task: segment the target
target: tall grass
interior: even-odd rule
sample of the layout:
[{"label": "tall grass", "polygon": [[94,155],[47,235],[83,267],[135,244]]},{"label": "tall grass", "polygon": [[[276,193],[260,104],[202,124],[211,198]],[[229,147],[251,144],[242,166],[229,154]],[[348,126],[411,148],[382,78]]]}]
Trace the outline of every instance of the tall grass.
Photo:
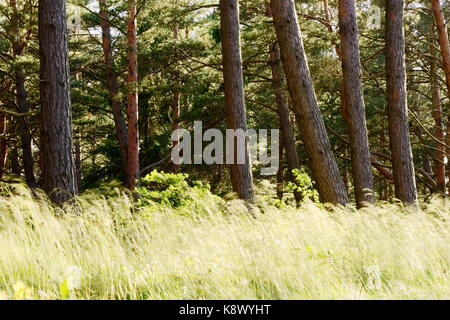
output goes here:
[{"label": "tall grass", "polygon": [[193,209],[190,215],[164,207],[134,211],[130,197],[116,189],[116,196],[103,196],[96,193],[87,193],[76,199],[76,205],[62,209],[51,206],[44,196],[37,200],[23,186],[17,185],[11,190],[4,190],[0,200],[0,296],[7,298],[58,299],[63,298],[82,299],[450,299],[450,222],[450,201],[436,198],[416,209],[405,209],[398,205],[383,203],[357,211],[352,208],[321,209],[310,203],[299,209],[289,208],[279,209],[266,204],[259,213],[247,215],[243,205],[236,200],[225,204],[203,201],[201,209]]}]

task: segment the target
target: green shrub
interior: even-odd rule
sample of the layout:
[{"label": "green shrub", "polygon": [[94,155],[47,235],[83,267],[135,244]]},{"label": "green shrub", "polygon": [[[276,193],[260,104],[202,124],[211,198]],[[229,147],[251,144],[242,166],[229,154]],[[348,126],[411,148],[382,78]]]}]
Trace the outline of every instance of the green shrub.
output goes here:
[{"label": "green shrub", "polygon": [[309,200],[315,203],[320,203],[319,194],[314,188],[313,183],[309,175],[305,171],[304,169],[298,170],[300,169],[294,169],[292,172],[295,179],[295,183],[290,182],[288,185],[288,189],[292,191],[297,191],[302,197],[302,201]]},{"label": "green shrub", "polygon": [[140,180],[140,187],[136,188],[139,195],[139,199],[136,208],[141,209],[164,206],[176,209],[182,214],[184,208],[202,210],[205,204],[209,203],[213,203],[217,204],[223,202],[219,197],[213,195],[210,191],[210,185],[197,181],[188,182],[189,175],[181,173],[166,173],[155,170]]}]

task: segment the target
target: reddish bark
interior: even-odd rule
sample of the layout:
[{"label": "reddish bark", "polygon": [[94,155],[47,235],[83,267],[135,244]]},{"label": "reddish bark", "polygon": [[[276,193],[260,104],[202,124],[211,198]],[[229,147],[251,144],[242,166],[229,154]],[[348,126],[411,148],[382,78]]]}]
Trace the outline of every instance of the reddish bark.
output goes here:
[{"label": "reddish bark", "polygon": [[128,56],[128,76],[127,80],[128,90],[128,177],[127,185],[130,190],[134,190],[138,179],[139,179],[139,140],[138,117],[138,78],[137,55],[137,37],[136,0],[128,0],[128,18],[127,22],[128,27],[127,32]]}]

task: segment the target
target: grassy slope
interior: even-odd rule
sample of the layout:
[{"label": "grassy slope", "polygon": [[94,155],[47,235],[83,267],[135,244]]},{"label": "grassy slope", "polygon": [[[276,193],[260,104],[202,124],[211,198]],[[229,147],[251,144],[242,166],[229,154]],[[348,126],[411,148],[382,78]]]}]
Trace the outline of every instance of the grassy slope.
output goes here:
[{"label": "grassy slope", "polygon": [[[76,299],[338,299],[437,299],[450,298],[450,222],[450,202],[437,199],[417,210],[406,210],[397,205],[382,204],[357,212],[353,209],[326,211],[309,204],[298,210],[288,208],[280,210],[267,205],[254,219],[244,215],[222,214],[223,205],[203,199],[200,208],[193,208],[190,216],[177,214],[168,208],[131,214],[131,201],[124,193],[107,199],[92,193],[79,197],[77,209],[68,209],[64,217],[58,217],[60,211],[53,208],[44,200],[34,201],[26,189],[17,186],[13,194],[6,194],[0,198],[0,298],[60,299],[61,295]],[[241,204],[235,201],[226,205],[226,213],[244,211]],[[371,278],[377,280],[377,268],[380,272],[381,289],[370,289]],[[65,293],[64,281],[72,289]]]}]

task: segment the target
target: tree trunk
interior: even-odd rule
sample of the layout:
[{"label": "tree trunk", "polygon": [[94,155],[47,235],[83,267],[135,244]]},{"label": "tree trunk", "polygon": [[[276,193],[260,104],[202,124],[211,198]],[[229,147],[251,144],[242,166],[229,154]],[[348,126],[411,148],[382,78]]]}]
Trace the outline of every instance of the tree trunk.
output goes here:
[{"label": "tree trunk", "polygon": [[446,80],[447,92],[450,99],[450,51],[448,34],[447,32],[441,4],[439,0],[431,0],[436,24],[438,32],[440,46],[444,69],[445,76]]},{"label": "tree trunk", "polygon": [[[445,160],[445,147],[442,143],[445,143],[444,134],[445,130],[444,126],[440,92],[440,90],[437,76],[436,75],[436,51],[433,45],[431,48],[432,57],[431,66],[431,83],[433,99],[433,103],[435,126],[435,136],[441,143],[438,142],[436,146],[434,166],[434,172],[436,179],[437,187],[437,191],[442,193],[446,192]],[[434,31],[433,33],[433,41],[434,39]]]},{"label": "tree trunk", "polygon": [[[22,161],[25,178],[27,185],[31,188],[36,188],[38,185],[34,173],[34,164],[32,150],[32,138],[26,117],[22,116],[23,117],[19,117],[19,133],[21,138],[22,156]],[[18,108],[20,113],[27,113],[29,109],[27,102],[27,94],[24,83],[25,81],[23,74],[23,71],[19,69],[16,72],[16,96]]]},{"label": "tree trunk", "polygon": [[[246,111],[244,97],[242,62],[240,39],[240,29],[238,0],[220,0],[221,31],[222,39],[223,70],[224,76],[225,100],[227,119],[227,128],[236,130],[241,129],[246,133],[247,127]],[[254,202],[253,178],[251,169],[249,152],[246,138],[245,147],[245,164],[238,164],[236,159],[231,166],[231,176],[233,191],[237,193],[240,198],[249,202]],[[237,144],[235,140],[235,157],[236,158],[237,152]]]},{"label": "tree trunk", "polygon": [[79,132],[76,137],[75,148],[75,158],[76,178],[78,189],[81,190],[82,179],[83,175],[82,168],[81,139],[81,135]]},{"label": "tree trunk", "polygon": [[277,193],[277,197],[279,200],[283,200],[284,194],[284,163],[283,165],[284,159],[284,153],[285,147],[284,149],[283,143],[280,143],[279,150],[280,159],[279,162],[280,162],[277,174],[277,187],[276,189]]},{"label": "tree trunk", "polygon": [[[7,138],[2,136],[0,140],[0,179],[4,178],[3,177],[7,152]],[[2,135],[6,134],[6,115],[4,114],[0,114],[0,135]]]},{"label": "tree trunk", "polygon": [[374,193],[373,177],[371,168],[370,153],[365,113],[365,107],[362,88],[361,77],[362,76],[360,58],[358,39],[358,29],[356,15],[355,0],[339,0],[339,13],[341,44],[342,63],[344,90],[344,95],[346,110],[348,117],[347,126],[348,124],[353,179],[357,206],[361,207],[364,202],[374,202],[373,191]]},{"label": "tree trunk", "polygon": [[128,135],[126,123],[122,111],[120,103],[118,99],[119,91],[117,76],[115,69],[114,57],[113,52],[108,10],[107,0],[99,0],[100,14],[100,21],[102,32],[102,40],[106,69],[106,77],[107,83],[115,126],[116,135],[119,143],[123,168],[123,169],[127,176],[128,160]]},{"label": "tree trunk", "polygon": [[396,197],[403,202],[411,204],[417,202],[417,192],[414,167],[409,132],[407,96],[406,86],[405,49],[403,22],[404,0],[386,0],[386,67],[387,89],[387,103],[390,141],[395,189]]},{"label": "tree trunk", "polygon": [[139,139],[138,116],[138,78],[137,55],[137,37],[136,0],[128,0],[128,29],[127,33],[128,55],[128,77],[127,81],[128,89],[128,181],[127,185],[130,190],[134,190],[138,179],[139,179]]},{"label": "tree trunk", "polygon": [[317,101],[303,46],[298,20],[293,0],[271,0],[271,4],[275,27],[289,89],[298,119],[298,124],[306,149],[320,196],[322,201],[337,204],[348,204],[348,197],[327,135],[326,130]]},{"label": "tree trunk", "polygon": [[[294,182],[293,170],[301,168],[300,167],[296,147],[294,134],[289,114],[289,110],[287,102],[283,93],[284,89],[282,80],[281,59],[278,44],[276,43],[270,47],[270,58],[272,73],[272,81],[276,98],[277,104],[283,143],[288,165],[290,179]],[[302,200],[302,196],[297,192],[293,193],[298,204]]]},{"label": "tree trunk", "polygon": [[12,175],[18,175],[18,177],[21,173],[21,168],[19,162],[19,156],[17,148],[17,127],[18,125],[15,117],[14,116],[10,116],[9,118],[7,131],[8,133],[8,138],[6,141],[7,146],[9,146],[10,150],[9,155],[8,153],[10,163],[11,171]]},{"label": "tree trunk", "polygon": [[[32,138],[27,121],[27,117],[23,116],[18,118],[19,124],[19,133],[21,138],[22,156],[22,162],[25,175],[25,179],[28,186],[32,188],[37,188],[37,182],[34,173],[34,164],[32,150]],[[20,67],[17,67],[15,71],[15,80],[16,100],[19,113],[26,113],[30,110],[27,101],[27,92],[25,88],[25,79],[23,71]],[[25,43],[22,41],[20,37],[18,16],[16,0],[10,0],[10,5],[13,11],[11,18],[12,33],[13,39],[12,44],[14,57],[16,58],[22,55]]]},{"label": "tree trunk", "polygon": [[[450,115],[448,115],[447,120],[447,125],[446,140],[446,145],[449,146],[450,146]],[[449,181],[448,186],[448,192],[450,195],[450,170],[447,170],[448,178]],[[447,157],[449,157],[450,153],[450,147],[447,147],[446,150]],[[447,160],[450,161],[450,159]]]},{"label": "tree trunk", "polygon": [[[180,102],[181,96],[179,88],[180,84],[180,83],[179,79],[177,79],[176,82],[173,95],[172,108],[173,118],[173,122],[172,129],[174,132],[179,129]],[[174,40],[178,42],[179,38],[179,30],[178,28],[175,24],[172,28]],[[173,145],[174,149],[177,145],[178,147],[180,137],[178,136],[173,142]],[[179,76],[177,74],[177,78],[179,78]]]},{"label": "tree trunk", "polygon": [[40,89],[42,124],[41,133],[42,179],[42,188],[50,194],[50,199],[56,203],[61,203],[73,197],[77,192],[73,151],[72,119],[70,90],[70,73],[68,55],[66,14],[66,0],[39,0],[39,29],[40,51]]}]

